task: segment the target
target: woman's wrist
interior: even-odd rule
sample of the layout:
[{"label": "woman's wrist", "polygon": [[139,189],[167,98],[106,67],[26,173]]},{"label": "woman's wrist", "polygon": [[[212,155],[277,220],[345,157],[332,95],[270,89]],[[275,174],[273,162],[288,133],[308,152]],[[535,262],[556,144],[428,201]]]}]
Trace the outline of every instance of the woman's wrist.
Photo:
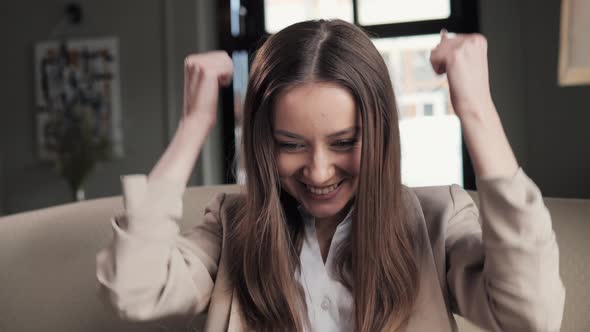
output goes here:
[{"label": "woman's wrist", "polygon": [[476,176],[481,179],[491,178],[512,177],[517,171],[519,166],[505,133],[499,116],[495,108],[491,105],[481,109],[479,112],[471,112],[460,118],[466,145],[472,160]]},{"label": "woman's wrist", "polygon": [[149,179],[166,179],[174,181],[181,181],[186,184],[194,168],[197,159],[207,134],[205,129],[187,122],[181,121],[175,135],[162,156],[150,173]]}]

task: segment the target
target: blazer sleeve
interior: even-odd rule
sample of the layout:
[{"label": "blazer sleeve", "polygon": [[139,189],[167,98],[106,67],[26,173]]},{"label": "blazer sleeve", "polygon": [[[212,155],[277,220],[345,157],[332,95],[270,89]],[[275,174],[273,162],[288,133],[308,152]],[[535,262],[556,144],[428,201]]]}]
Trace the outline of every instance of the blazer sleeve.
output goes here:
[{"label": "blazer sleeve", "polygon": [[122,177],[125,211],[122,215],[111,220],[113,238],[109,245],[97,254],[96,264],[99,287],[99,296],[108,304],[113,307],[120,317],[130,320],[151,320],[169,316],[184,316],[191,317],[203,311],[209,303],[217,270],[222,238],[222,228],[219,213],[224,197],[223,193],[216,197],[205,210],[205,216],[186,234],[181,236],[177,222],[182,216],[182,197],[185,188],[183,183],[160,180],[148,180],[145,175],[131,175]]},{"label": "blazer sleeve", "polygon": [[565,290],[559,275],[559,255],[550,215],[544,204],[541,192],[520,168],[513,178],[478,179],[478,189],[480,204],[479,213],[469,195],[457,185],[450,188],[455,214],[447,223],[445,244],[447,257],[447,282],[451,296],[451,304],[453,311],[484,328],[493,331],[559,331],[564,308]]}]

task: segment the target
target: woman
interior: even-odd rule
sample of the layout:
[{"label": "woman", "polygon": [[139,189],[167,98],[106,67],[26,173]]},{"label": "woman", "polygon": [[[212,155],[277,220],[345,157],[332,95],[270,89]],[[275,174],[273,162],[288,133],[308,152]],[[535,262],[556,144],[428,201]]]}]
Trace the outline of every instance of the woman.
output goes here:
[{"label": "woman", "polygon": [[446,331],[457,330],[452,313],[460,314],[487,329],[497,331],[552,331],[560,329],[565,293],[558,273],[558,248],[540,191],[519,167],[506,138],[489,91],[485,39],[479,35],[461,35],[450,39],[443,30],[440,44],[432,51],[431,62],[437,74],[447,73],[453,106],[460,120],[478,180],[481,212],[459,186],[412,189],[401,186],[399,130],[393,89],[386,65],[366,34],[353,25],[339,20],[297,23],[270,37],[255,55],[243,113],[243,148],[247,182],[244,194],[217,196],[191,231],[180,236],[175,220],[181,218],[181,196],[208,130],[214,125],[219,84],[228,84],[233,69],[228,55],[218,52],[188,56],[185,65],[184,115],[172,143],[148,176],[129,176],[122,178],[127,212],[113,221],[114,241],[97,256],[97,273],[103,295],[125,319],[149,320],[171,315],[192,317],[208,308],[206,331]]}]

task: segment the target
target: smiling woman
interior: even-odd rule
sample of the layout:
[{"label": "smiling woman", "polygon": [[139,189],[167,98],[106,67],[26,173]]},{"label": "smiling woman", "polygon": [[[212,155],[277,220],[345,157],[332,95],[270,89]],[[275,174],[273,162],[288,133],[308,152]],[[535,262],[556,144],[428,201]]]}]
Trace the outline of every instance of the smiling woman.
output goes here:
[{"label": "smiling woman", "polygon": [[279,96],[274,108],[274,137],[278,145],[276,156],[277,167],[282,187],[299,202],[315,217],[318,224],[339,223],[347,212],[344,208],[357,192],[362,140],[360,136],[360,123],[354,99],[347,90],[333,83],[308,83],[291,89]]},{"label": "smiling woman", "polygon": [[[245,98],[243,137],[247,191],[244,217],[239,218],[227,247],[230,252],[245,258],[231,263],[230,270],[249,325],[272,331],[285,325],[301,331],[306,323],[329,330],[362,330],[362,325],[371,330],[400,327],[407,321],[417,290],[417,264],[412,242],[414,230],[409,224],[402,199],[399,132],[393,89],[385,62],[366,34],[352,24],[336,20],[297,23],[270,37],[258,51],[252,66],[249,88]],[[303,264],[308,247],[319,248],[319,263],[340,272],[325,275],[326,288],[342,288],[340,310],[324,315],[315,314],[313,304],[323,301],[301,286],[309,286],[296,280],[311,275]],[[337,226],[346,224],[345,215],[350,215],[350,233],[336,241]],[[264,302],[283,303],[284,313],[277,315],[266,311]],[[314,219],[311,235],[303,226],[298,213],[311,215]],[[301,306],[307,307],[307,315],[301,313]],[[343,142],[356,141],[348,148]],[[268,256],[267,252],[282,254]]]},{"label": "smiling woman", "polygon": [[97,256],[97,274],[103,296],[127,319],[146,320],[176,315],[190,320],[208,307],[206,331],[457,331],[452,313],[458,314],[491,331],[557,331],[561,323],[565,295],[559,274],[558,251],[550,217],[537,187],[519,167],[506,138],[489,91],[485,37],[478,35],[441,36],[440,44],[432,51],[431,64],[439,74],[447,73],[453,105],[463,127],[468,150],[473,158],[482,210],[478,210],[468,194],[458,185],[409,189],[401,184],[399,127],[394,92],[385,62],[365,32],[341,20],[297,22],[267,39],[254,58],[243,110],[243,153],[247,181],[243,194],[220,194],[205,211],[205,215],[188,233],[180,235],[176,221],[181,216],[182,194],[207,133],[215,123],[219,85],[227,85],[232,72],[231,60],[223,51],[189,56],[185,63],[185,110],[175,138],[149,175],[123,177],[126,213],[113,219],[114,241]]}]

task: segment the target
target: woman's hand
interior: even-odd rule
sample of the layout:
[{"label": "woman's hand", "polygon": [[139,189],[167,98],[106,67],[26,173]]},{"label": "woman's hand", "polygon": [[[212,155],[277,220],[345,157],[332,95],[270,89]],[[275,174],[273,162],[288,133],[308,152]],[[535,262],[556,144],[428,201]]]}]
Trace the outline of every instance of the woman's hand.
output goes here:
[{"label": "woman's hand", "polygon": [[219,86],[227,86],[231,82],[233,71],[233,67],[232,60],[225,51],[214,51],[206,53],[189,55],[185,60],[184,69],[184,92],[183,115],[181,121],[181,125],[187,125],[206,128],[207,132],[214,126],[216,118]]},{"label": "woman's hand", "polygon": [[456,114],[460,119],[466,144],[474,166],[475,174],[480,178],[512,177],[518,169],[518,164],[507,139],[492,99],[489,84],[487,53],[487,41],[481,34],[470,34],[460,35],[450,38],[444,29],[441,33],[441,40],[438,46],[432,50],[430,60],[434,70],[438,74],[447,74],[451,99]]},{"label": "woman's hand", "polygon": [[456,114],[461,118],[472,115],[480,115],[484,112],[490,112],[495,111],[490,93],[487,56],[487,41],[485,37],[479,34],[466,34],[449,37],[443,29],[440,43],[432,50],[430,60],[434,70],[438,75],[446,73],[449,85],[451,100]]},{"label": "woman's hand", "polygon": [[207,135],[216,122],[219,86],[226,86],[230,84],[233,73],[232,60],[225,51],[215,51],[206,53],[189,55],[185,60],[184,69],[184,93],[183,114],[176,132],[170,144],[158,162],[149,175],[149,179],[162,178],[187,183],[196,161]]}]

